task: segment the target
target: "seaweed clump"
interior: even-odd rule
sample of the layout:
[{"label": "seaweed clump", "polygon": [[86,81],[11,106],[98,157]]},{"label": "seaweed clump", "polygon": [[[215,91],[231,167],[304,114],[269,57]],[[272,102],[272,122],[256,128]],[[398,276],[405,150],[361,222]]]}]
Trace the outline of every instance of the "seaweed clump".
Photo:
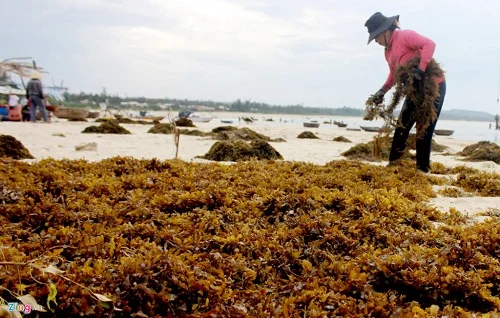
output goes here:
[{"label": "seaweed clump", "polygon": [[305,131],[301,133],[297,136],[297,138],[302,139],[320,139],[315,134],[309,131]]},{"label": "seaweed clump", "polygon": [[343,136],[339,136],[335,138],[334,137],[333,141],[340,142],[349,143],[353,143],[350,140]]},{"label": "seaweed clump", "polygon": [[233,126],[222,126],[214,128],[213,127],[212,131],[215,135],[216,134],[223,131],[233,131],[238,130],[238,128]]},{"label": "seaweed clump", "polygon": [[90,126],[85,128],[82,132],[83,133],[89,133],[110,134],[131,134],[131,132],[124,128],[125,127],[120,126],[117,120],[108,120],[104,122],[103,122],[98,126]]},{"label": "seaweed clump", "polygon": [[16,160],[27,159],[34,159],[34,158],[29,151],[23,144],[14,137],[9,135],[0,135],[0,157],[6,157],[11,158]]},{"label": "seaweed clump", "polygon": [[270,160],[283,159],[280,153],[273,148],[270,144],[262,140],[254,140],[249,143],[242,140],[233,140],[229,141],[220,141],[215,143],[205,155],[199,158],[217,161],[245,161],[253,159],[262,160]]},{"label": "seaweed clump", "polygon": [[270,137],[264,135],[256,132],[246,127],[240,128],[235,129],[229,128],[222,130],[221,131],[220,126],[218,131],[214,137],[217,140],[244,140],[249,141],[253,140],[270,141]]},{"label": "seaweed clump", "polygon": [[150,129],[149,129],[148,133],[159,134],[170,134],[173,132],[173,128],[171,124],[165,123],[157,123]]},{"label": "seaweed clump", "polygon": [[465,157],[464,161],[492,161],[496,163],[496,164],[500,164],[500,146],[495,143],[487,141],[482,141],[475,144],[467,146],[460,152],[458,154]]},{"label": "seaweed clump", "polygon": [[85,118],[72,118],[68,119],[68,122],[87,122],[89,121]]},{"label": "seaweed clump", "polygon": [[192,120],[185,118],[179,118],[179,119],[175,121],[176,126],[181,127],[197,127],[193,124]]},{"label": "seaweed clump", "polygon": [[101,123],[109,121],[116,121],[121,124],[135,124],[150,125],[155,123],[153,121],[141,120],[140,119],[136,120],[124,117],[119,116],[119,117],[115,119],[113,118],[99,118],[94,121],[97,123]]},{"label": "seaweed clump", "polygon": [[192,136],[198,136],[203,137],[210,136],[214,135],[210,132],[203,132],[199,130],[195,129],[194,130],[184,129],[180,129],[179,132],[180,134]]}]

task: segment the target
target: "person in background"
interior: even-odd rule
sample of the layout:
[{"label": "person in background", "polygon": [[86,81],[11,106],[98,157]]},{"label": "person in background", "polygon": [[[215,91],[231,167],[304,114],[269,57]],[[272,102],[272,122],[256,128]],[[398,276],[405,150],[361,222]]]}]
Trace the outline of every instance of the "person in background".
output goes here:
[{"label": "person in background", "polygon": [[[412,59],[418,57],[420,58],[420,64],[418,69],[413,73],[407,75],[413,77],[415,83],[422,81],[427,67],[433,58],[436,45],[432,40],[417,33],[411,30],[399,30],[399,15],[391,17],[387,17],[379,12],[375,12],[365,23],[369,34],[368,45],[373,39],[380,45],[384,47],[385,58],[389,66],[390,71],[386,81],[382,87],[374,94],[376,105],[383,103],[384,96],[394,85],[396,72],[400,66],[404,65]],[[400,125],[395,130],[389,160],[389,165],[393,165],[403,156],[409,133],[415,123],[414,113],[418,106],[411,99],[406,98],[402,107],[398,122]],[[430,172],[430,158],[432,138],[437,121],[437,118],[427,129],[424,137],[417,140],[416,150],[417,162],[417,169],[425,173]],[[438,119],[443,105],[446,92],[446,83],[444,78],[434,78],[439,88],[439,96],[435,102],[436,115]]]},{"label": "person in background", "polygon": [[21,121],[22,117],[21,115],[22,111],[22,107],[19,103],[19,99],[21,99],[11,91],[9,95],[8,108],[8,121]]},{"label": "person in background", "polygon": [[495,128],[496,130],[500,129],[500,124],[499,126],[500,118],[499,114],[496,114],[495,119],[496,124],[496,128]]},{"label": "person in background", "polygon": [[46,110],[45,101],[44,102],[45,97],[43,91],[41,80],[41,74],[35,71],[31,76],[31,80],[28,83],[26,96],[29,102],[30,106],[30,118],[32,122],[36,122],[36,113],[37,107],[40,112],[44,122],[48,122],[48,118]]}]

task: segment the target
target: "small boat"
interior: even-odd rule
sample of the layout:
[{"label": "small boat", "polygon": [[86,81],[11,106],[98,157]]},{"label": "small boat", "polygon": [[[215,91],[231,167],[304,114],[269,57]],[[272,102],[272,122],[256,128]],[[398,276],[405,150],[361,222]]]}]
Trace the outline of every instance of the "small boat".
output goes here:
[{"label": "small boat", "polygon": [[[381,131],[386,129],[387,128],[379,127],[364,126],[360,126],[361,129],[368,132],[381,132]],[[390,131],[393,131],[393,129],[391,126]]]},{"label": "small boat", "polygon": [[221,120],[221,123],[228,124],[232,124],[233,122],[233,120]]},{"label": "small boat", "polygon": [[175,121],[176,120],[180,118],[185,118],[189,119],[193,122],[209,122],[214,118],[212,117],[205,116],[192,111],[180,111],[178,117],[175,118]]},{"label": "small boat", "polygon": [[304,127],[313,128],[318,128],[320,124],[321,123],[315,122],[304,122],[303,125]]},{"label": "small boat", "polygon": [[346,124],[342,122],[334,121],[333,123],[339,127],[342,128],[347,127],[348,124]]},{"label": "small boat", "polygon": [[437,135],[440,136],[451,136],[454,132],[454,130],[439,130],[437,129],[433,132]]},{"label": "small boat", "polygon": [[361,131],[361,129],[357,128],[348,128],[345,130],[350,131]]},{"label": "small boat", "polygon": [[60,107],[54,111],[53,112],[56,117],[64,119],[83,119],[87,118],[89,111],[85,109],[71,108],[64,108]]}]

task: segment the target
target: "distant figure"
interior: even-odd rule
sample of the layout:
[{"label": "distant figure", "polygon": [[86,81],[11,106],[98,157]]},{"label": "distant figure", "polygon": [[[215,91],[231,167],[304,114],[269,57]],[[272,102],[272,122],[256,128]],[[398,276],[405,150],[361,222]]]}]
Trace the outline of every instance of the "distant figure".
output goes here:
[{"label": "distant figure", "polygon": [[28,98],[30,105],[30,118],[32,122],[36,122],[36,111],[38,107],[44,122],[48,122],[48,117],[46,111],[45,100],[44,102],[45,97],[43,91],[42,84],[40,80],[41,78],[41,74],[35,71],[31,76],[31,80],[28,82],[27,89],[26,97]]},{"label": "distant figure", "polygon": [[9,96],[8,107],[8,121],[21,121],[22,117],[21,115],[22,111],[22,107],[19,103],[19,97],[11,92],[10,92]]},{"label": "distant figure", "polygon": [[500,118],[499,114],[496,114],[495,119],[496,124],[496,128],[494,129],[498,130],[500,129],[499,122],[500,122]]}]

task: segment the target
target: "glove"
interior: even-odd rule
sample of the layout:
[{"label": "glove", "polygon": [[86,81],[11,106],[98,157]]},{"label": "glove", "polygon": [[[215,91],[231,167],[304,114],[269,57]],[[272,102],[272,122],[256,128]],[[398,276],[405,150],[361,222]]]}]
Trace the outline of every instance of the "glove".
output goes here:
[{"label": "glove", "polygon": [[413,69],[411,72],[402,74],[401,76],[401,80],[403,85],[406,86],[410,75],[413,79],[413,83],[416,84],[422,80],[425,72],[420,69],[421,68],[415,68],[417,69]]},{"label": "glove", "polygon": [[373,102],[374,100],[375,105],[378,105],[382,103],[384,98],[385,92],[383,89],[381,89],[375,93],[373,97]]}]

